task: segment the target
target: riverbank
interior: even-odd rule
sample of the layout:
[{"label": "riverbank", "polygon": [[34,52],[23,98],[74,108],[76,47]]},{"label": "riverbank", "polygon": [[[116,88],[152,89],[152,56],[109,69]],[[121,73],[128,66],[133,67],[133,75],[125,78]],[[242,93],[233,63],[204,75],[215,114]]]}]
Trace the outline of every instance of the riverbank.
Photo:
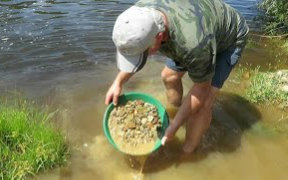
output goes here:
[{"label": "riverbank", "polygon": [[260,60],[255,62],[244,61],[246,63],[240,63],[235,69],[235,71],[230,80],[232,83],[229,84],[231,89],[227,88],[226,90],[234,92],[240,95],[259,108],[265,118],[259,123],[255,127],[260,131],[266,133],[275,133],[281,136],[288,137],[288,116],[287,112],[288,106],[288,51],[287,40],[276,38],[256,36],[250,34],[250,37],[247,46],[248,51],[258,50],[261,47],[266,52],[265,57],[254,57]]},{"label": "riverbank", "polygon": [[264,48],[267,53],[266,61],[261,61],[261,57],[258,62],[247,62],[244,64],[242,63],[235,68],[236,73],[235,77],[237,81],[245,82],[245,91],[242,95],[246,97],[250,102],[258,104],[264,103],[268,105],[274,105],[276,104],[283,108],[287,107],[288,95],[288,42],[284,39],[266,38],[256,35],[256,36],[252,33],[249,37],[248,43],[246,48],[250,50],[256,49],[260,47]]}]

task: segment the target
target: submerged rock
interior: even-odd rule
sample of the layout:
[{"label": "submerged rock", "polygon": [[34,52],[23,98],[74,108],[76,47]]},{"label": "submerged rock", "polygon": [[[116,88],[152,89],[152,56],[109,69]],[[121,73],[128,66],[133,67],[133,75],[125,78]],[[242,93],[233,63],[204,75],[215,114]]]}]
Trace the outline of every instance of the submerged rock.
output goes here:
[{"label": "submerged rock", "polygon": [[276,76],[278,77],[280,81],[278,82],[280,82],[279,87],[280,91],[287,93],[288,93],[288,70],[280,70],[276,72]]},{"label": "submerged rock", "polygon": [[283,85],[285,86],[282,86],[281,90],[286,93],[288,93],[288,85]]},{"label": "submerged rock", "polygon": [[282,75],[286,76],[284,75],[288,76],[288,70],[280,70],[276,72],[276,75],[280,76],[284,76]]}]

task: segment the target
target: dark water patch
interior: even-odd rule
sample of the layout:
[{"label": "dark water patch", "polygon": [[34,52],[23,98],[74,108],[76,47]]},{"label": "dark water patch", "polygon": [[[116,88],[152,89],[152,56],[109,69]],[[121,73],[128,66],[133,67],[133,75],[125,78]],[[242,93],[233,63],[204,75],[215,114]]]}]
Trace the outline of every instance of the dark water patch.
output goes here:
[{"label": "dark water patch", "polygon": [[[4,3],[2,4],[1,2],[0,7],[2,6],[6,6],[10,8],[8,9],[22,9],[32,7],[30,6],[37,2],[38,1],[27,1],[16,3],[15,4],[15,0],[14,3]],[[7,1],[5,2],[9,2],[11,1]]]},{"label": "dark water patch", "polygon": [[61,4],[72,3],[68,1],[67,2],[63,1],[59,1],[49,0],[44,1],[47,3],[54,4]]},{"label": "dark water patch", "polygon": [[48,20],[60,18],[65,18],[65,16],[53,16],[48,19]]},{"label": "dark water patch", "polygon": [[34,11],[34,13],[39,14],[49,14],[56,15],[63,14],[67,14],[69,13],[59,12],[52,12],[38,11]]}]

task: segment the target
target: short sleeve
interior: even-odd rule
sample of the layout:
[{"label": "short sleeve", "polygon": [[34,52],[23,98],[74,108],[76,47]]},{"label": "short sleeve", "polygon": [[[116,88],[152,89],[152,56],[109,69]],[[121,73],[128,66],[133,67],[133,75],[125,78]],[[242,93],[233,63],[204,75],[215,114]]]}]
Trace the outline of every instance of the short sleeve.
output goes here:
[{"label": "short sleeve", "polygon": [[202,48],[203,49],[196,51],[198,52],[193,55],[194,58],[191,60],[189,61],[191,62],[188,66],[188,74],[189,76],[193,81],[198,83],[207,81],[212,80],[213,77],[215,72],[216,56],[216,49],[213,43],[208,43],[207,46]]}]

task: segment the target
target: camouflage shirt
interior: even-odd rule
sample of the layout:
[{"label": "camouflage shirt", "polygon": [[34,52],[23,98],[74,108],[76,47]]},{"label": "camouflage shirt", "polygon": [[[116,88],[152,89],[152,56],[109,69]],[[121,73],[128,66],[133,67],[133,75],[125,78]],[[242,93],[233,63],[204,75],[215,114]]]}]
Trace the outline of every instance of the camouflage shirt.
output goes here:
[{"label": "camouflage shirt", "polygon": [[232,46],[238,46],[242,49],[245,45],[245,37],[249,30],[245,20],[236,10],[225,3],[221,0],[140,0],[134,5],[141,7],[153,8],[159,10],[165,14],[168,20],[169,34],[169,40],[161,45],[160,52],[177,62],[187,69],[190,77],[194,82],[203,82],[212,79],[215,69],[216,55]]}]

